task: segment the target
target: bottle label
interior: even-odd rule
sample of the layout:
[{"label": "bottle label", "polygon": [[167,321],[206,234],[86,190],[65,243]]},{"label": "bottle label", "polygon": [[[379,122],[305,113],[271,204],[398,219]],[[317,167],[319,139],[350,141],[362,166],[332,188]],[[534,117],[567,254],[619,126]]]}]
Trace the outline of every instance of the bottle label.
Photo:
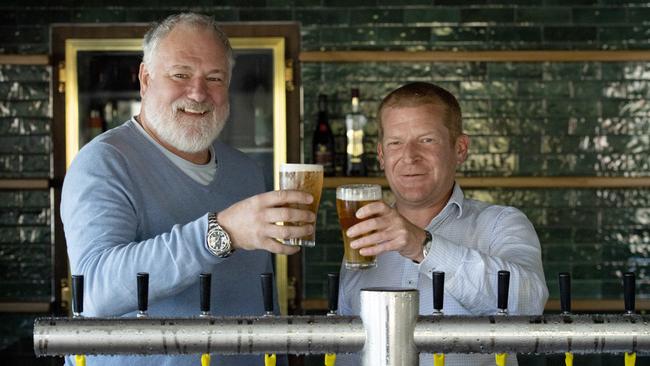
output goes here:
[{"label": "bottle label", "polygon": [[333,160],[332,158],[333,152],[329,150],[327,146],[319,143],[316,147],[314,154],[314,162],[323,166],[326,173],[333,173]]}]

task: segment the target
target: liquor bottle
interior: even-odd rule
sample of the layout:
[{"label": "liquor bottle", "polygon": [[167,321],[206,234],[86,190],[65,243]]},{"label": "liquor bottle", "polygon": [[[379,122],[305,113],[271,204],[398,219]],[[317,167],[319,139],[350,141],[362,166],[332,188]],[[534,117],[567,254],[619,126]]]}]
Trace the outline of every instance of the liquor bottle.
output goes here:
[{"label": "liquor bottle", "polygon": [[333,176],[335,173],[335,140],[329,122],[329,118],[327,108],[327,96],[321,93],[318,98],[318,116],[317,125],[313,135],[312,144],[312,159],[315,164],[319,164],[323,166],[325,176]]},{"label": "liquor bottle", "polygon": [[346,175],[351,176],[366,176],[365,168],[363,161],[364,145],[363,147],[364,128],[367,122],[366,116],[359,112],[359,89],[355,88],[351,90],[352,100],[351,99],[352,108],[351,112],[346,115],[347,157],[347,170]]},{"label": "liquor bottle", "polygon": [[88,120],[88,141],[92,140],[95,137],[100,134],[104,131],[104,122],[100,114],[99,110],[91,109],[90,116]]}]

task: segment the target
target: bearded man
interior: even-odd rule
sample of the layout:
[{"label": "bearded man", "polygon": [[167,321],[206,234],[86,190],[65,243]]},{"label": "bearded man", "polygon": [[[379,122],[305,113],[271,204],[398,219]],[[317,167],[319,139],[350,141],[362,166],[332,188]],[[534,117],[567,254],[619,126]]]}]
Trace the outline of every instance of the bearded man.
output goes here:
[{"label": "bearded man", "polygon": [[[306,236],[313,232],[314,214],[306,210],[286,208],[289,204],[308,204],[314,199],[311,195],[296,191],[265,192],[261,171],[251,159],[216,139],[229,114],[228,87],[233,66],[232,50],[228,39],[212,18],[200,14],[186,13],[171,16],[155,26],[145,35],[143,60],[139,73],[142,107],[139,115],[94,139],[78,153],[65,178],[62,195],[61,212],[67,242],[71,273],[85,276],[84,311],[88,316],[134,316],[137,310],[136,273],[149,272],[149,314],[153,316],[193,317],[199,310],[199,273],[211,273],[213,286],[211,295],[212,313],[218,316],[259,315],[264,313],[259,274],[272,271],[271,253],[294,254],[298,248],[282,245],[276,240]],[[89,357],[91,364],[114,365],[195,365],[199,363],[197,356],[121,356],[117,357]],[[257,356],[213,357],[218,365],[243,365],[262,364],[263,360]],[[280,221],[307,222],[300,226],[281,226],[273,224]]]}]

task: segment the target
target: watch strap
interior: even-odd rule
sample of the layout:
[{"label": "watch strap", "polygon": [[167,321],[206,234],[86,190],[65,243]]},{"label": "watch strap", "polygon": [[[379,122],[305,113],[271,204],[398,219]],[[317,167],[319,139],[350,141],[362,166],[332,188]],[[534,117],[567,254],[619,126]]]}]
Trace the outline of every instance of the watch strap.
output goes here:
[{"label": "watch strap", "polygon": [[221,258],[225,258],[230,256],[234,250],[230,237],[226,230],[218,223],[216,211],[208,214],[208,227],[206,241],[206,247],[214,256]]}]

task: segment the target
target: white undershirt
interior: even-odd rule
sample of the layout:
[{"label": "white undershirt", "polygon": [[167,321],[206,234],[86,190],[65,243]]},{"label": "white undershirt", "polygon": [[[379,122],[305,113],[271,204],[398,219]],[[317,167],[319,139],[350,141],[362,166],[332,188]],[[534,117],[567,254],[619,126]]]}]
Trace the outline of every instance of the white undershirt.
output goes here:
[{"label": "white undershirt", "polygon": [[210,159],[206,164],[196,164],[186,160],[168,150],[157,141],[133,118],[134,123],[139,131],[150,141],[175,165],[191,178],[200,184],[207,186],[211,183],[215,176],[217,167],[213,145],[209,147]]}]

